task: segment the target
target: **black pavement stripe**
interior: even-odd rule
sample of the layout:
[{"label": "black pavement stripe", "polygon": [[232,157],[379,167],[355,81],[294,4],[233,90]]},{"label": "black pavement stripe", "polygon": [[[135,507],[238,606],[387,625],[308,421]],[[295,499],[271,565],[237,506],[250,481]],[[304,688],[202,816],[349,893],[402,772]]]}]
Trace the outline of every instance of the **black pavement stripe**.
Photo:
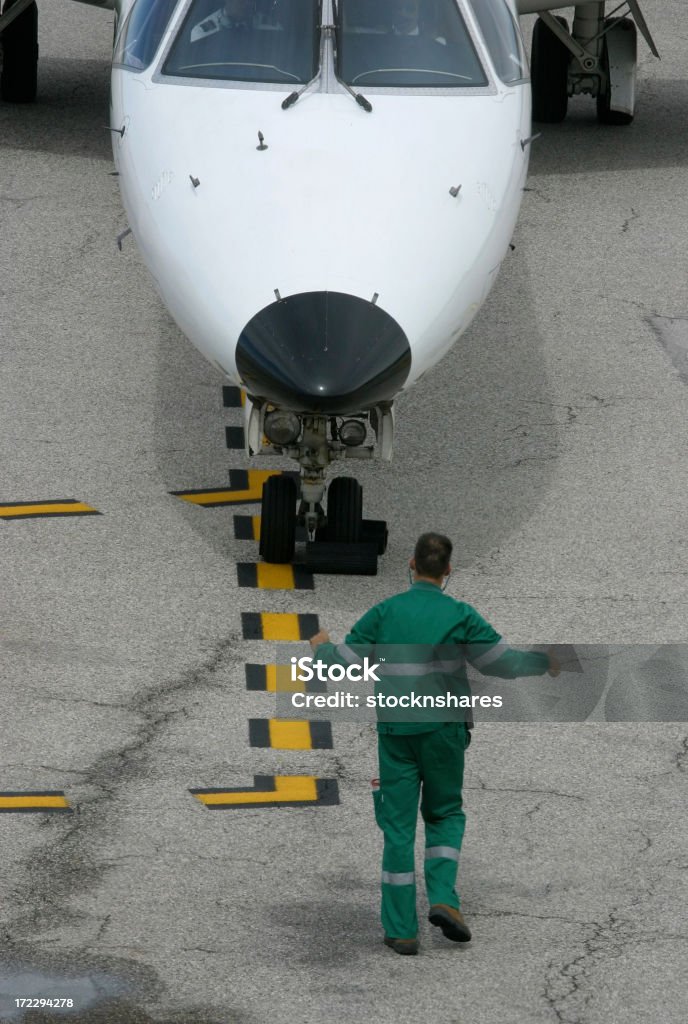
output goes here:
[{"label": "black pavement stripe", "polygon": [[269,726],[269,719],[249,719],[248,723],[249,727],[249,744],[253,747],[269,748],[271,746]]},{"label": "black pavement stripe", "polygon": [[322,720],[310,721],[311,743],[313,749],[333,749],[333,740],[331,722]]},{"label": "black pavement stripe", "polygon": [[234,529],[235,539],[242,540],[259,540],[259,534],[256,533],[256,525],[259,525],[259,517],[255,517],[246,515],[234,515]]},{"label": "black pavement stripe", "polygon": [[242,392],[240,388],[235,386],[223,386],[223,406],[226,408],[241,408],[243,403],[242,400]]},{"label": "black pavement stripe", "polygon": [[253,588],[257,587],[257,566],[253,563],[237,563],[237,578],[239,587],[248,587]]},{"label": "black pavement stripe", "polygon": [[225,427],[226,441],[226,448],[234,450],[243,450],[245,447],[245,437],[243,427],[229,426]]}]

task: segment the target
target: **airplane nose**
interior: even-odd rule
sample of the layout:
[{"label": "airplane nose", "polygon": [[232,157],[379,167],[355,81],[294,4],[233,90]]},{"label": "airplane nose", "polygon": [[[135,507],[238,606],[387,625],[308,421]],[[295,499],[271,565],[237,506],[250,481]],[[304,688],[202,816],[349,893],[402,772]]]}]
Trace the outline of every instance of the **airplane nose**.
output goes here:
[{"label": "airplane nose", "polygon": [[316,291],[293,295],[270,304],[254,316],[243,329],[236,347],[237,369],[250,394],[294,411],[349,414],[364,410],[386,400],[391,400],[404,384],[411,368],[411,350],[405,333],[392,317],[372,302],[340,292]]}]

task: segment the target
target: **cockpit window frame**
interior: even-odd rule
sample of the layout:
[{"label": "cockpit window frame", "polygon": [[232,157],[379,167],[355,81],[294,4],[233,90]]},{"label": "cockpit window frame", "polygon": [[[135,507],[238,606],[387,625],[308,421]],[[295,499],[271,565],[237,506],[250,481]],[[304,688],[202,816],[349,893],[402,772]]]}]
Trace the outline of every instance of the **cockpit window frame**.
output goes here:
[{"label": "cockpit window frame", "polygon": [[[487,79],[487,85],[456,88],[435,87],[365,85],[362,89],[365,96],[400,96],[451,97],[458,98],[495,96],[506,87],[496,76],[488,49],[476,23],[472,9],[466,0],[454,0],[460,12]],[[163,74],[162,70],[180,27],[187,14],[193,0],[182,0],[169,23],[163,47],[158,52],[158,58],[154,63],[151,77],[152,83],[199,88],[232,89],[240,91],[271,92],[284,95],[292,89],[288,84],[231,79],[193,78]],[[319,91],[328,94],[344,94],[347,90],[335,74],[334,61],[327,58],[328,42],[325,46],[326,52],[319,84]],[[333,0],[320,0],[321,22],[322,26],[334,24]],[[143,72],[128,67],[124,69],[139,74]]]},{"label": "cockpit window frame", "polygon": [[[491,61],[482,35],[478,32],[472,16],[472,12],[464,0],[453,0],[466,31],[485,79],[485,84],[447,87],[423,85],[389,85],[358,83],[352,87],[361,91],[365,96],[386,95],[450,96],[458,98],[462,97],[494,95],[498,93]],[[340,90],[348,88],[338,74],[336,59],[334,73]],[[334,7],[342,0],[332,0],[332,20],[335,24]]]}]

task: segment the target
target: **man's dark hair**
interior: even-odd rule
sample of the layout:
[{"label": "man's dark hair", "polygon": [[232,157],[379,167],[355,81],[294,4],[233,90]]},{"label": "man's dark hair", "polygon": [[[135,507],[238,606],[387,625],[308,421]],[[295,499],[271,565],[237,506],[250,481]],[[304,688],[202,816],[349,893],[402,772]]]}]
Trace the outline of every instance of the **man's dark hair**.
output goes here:
[{"label": "man's dark hair", "polygon": [[447,572],[453,548],[452,542],[445,536],[437,533],[428,532],[419,537],[415,547],[414,556],[416,568],[416,572],[420,575],[437,579],[443,576]]}]

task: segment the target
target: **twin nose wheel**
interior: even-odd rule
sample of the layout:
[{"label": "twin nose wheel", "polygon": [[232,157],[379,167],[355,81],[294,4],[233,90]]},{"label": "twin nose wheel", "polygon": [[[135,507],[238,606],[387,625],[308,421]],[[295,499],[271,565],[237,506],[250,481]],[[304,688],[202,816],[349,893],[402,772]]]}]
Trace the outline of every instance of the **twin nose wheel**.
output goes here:
[{"label": "twin nose wheel", "polygon": [[[387,527],[384,521],[364,520],[362,512],[362,487],[356,479],[349,477],[338,477],[333,480],[327,491],[327,511],[318,527],[314,541],[307,542],[305,566],[311,572],[373,574],[377,573],[377,557],[385,551],[387,543]],[[297,510],[297,484],[292,476],[276,475],[268,478],[263,487],[262,497],[259,552],[265,561],[273,563],[288,563],[294,560],[297,527],[299,518]]]}]

